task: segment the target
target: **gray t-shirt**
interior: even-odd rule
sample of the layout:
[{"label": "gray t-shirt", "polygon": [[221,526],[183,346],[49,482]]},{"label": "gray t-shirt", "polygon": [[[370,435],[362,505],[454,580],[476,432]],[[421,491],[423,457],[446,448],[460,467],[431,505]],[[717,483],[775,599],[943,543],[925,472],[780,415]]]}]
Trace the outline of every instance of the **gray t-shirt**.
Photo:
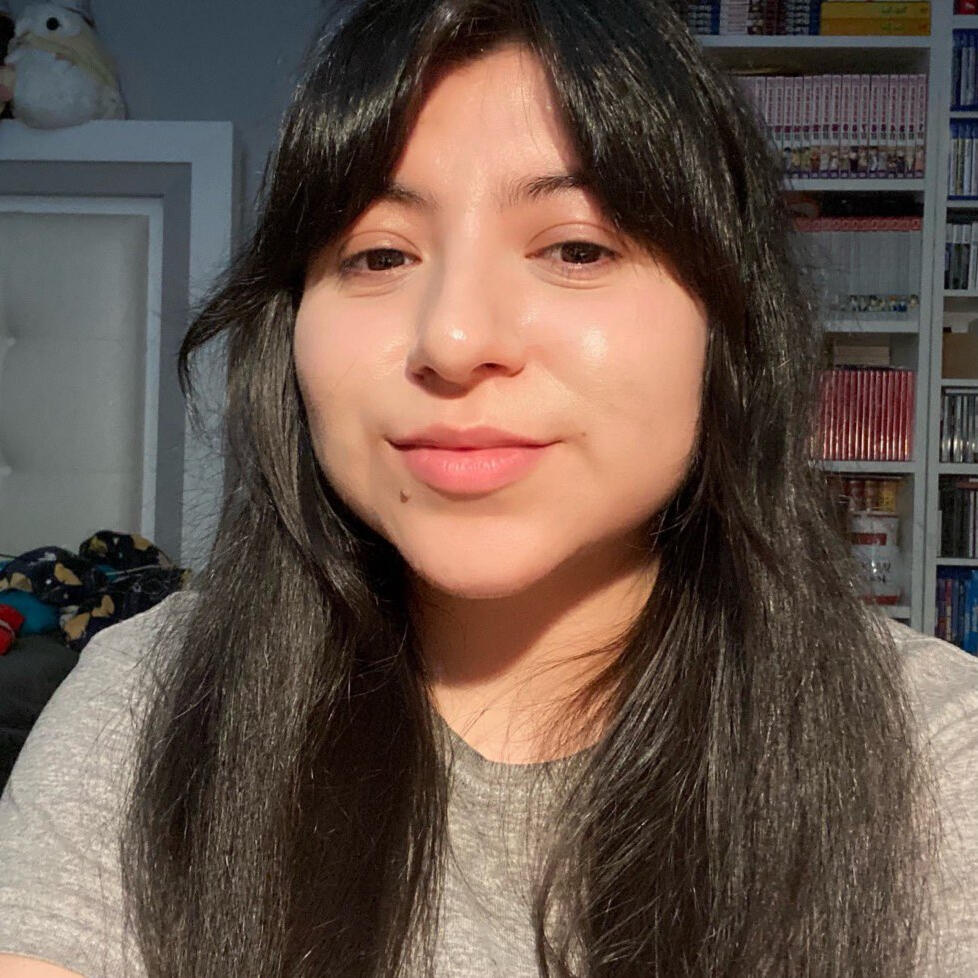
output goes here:
[{"label": "gray t-shirt", "polygon": [[[0,951],[45,960],[90,978],[143,978],[140,956],[124,934],[116,841],[134,734],[142,708],[137,681],[142,652],[163,622],[180,613],[192,596],[178,593],[146,613],[102,632],[83,650],[78,664],[51,699],[26,744],[0,801]],[[533,978],[537,975],[525,877],[527,831],[518,814],[567,760],[547,765],[506,765],[487,760],[444,726],[453,753],[453,788],[447,820],[450,849],[436,953],[438,978]],[[937,913],[936,960],[923,970],[921,978],[974,978],[978,973],[978,681],[978,660],[949,645],[894,624],[893,631],[900,649],[923,740],[930,746],[936,769],[944,836],[934,894]]]}]

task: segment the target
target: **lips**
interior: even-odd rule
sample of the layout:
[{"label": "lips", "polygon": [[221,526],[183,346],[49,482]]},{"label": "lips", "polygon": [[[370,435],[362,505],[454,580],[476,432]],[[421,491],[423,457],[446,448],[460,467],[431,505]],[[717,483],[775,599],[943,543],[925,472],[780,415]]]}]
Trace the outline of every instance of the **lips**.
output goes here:
[{"label": "lips", "polygon": [[481,494],[498,490],[519,481],[534,469],[555,442],[536,439],[495,428],[485,427],[454,429],[443,426],[433,426],[391,442],[411,476],[433,489],[452,494],[467,495]]},{"label": "lips", "polygon": [[535,439],[500,429],[486,426],[458,429],[442,425],[433,425],[404,437],[390,440],[398,448],[414,448],[457,449],[464,450],[512,447],[541,447],[553,441]]}]

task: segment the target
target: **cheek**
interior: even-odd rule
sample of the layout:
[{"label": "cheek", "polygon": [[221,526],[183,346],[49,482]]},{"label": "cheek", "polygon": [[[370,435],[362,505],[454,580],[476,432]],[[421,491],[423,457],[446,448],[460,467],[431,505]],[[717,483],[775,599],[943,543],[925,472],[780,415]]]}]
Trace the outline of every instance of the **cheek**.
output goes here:
[{"label": "cheek", "polygon": [[365,407],[370,403],[369,392],[376,389],[378,363],[367,347],[370,331],[350,322],[314,297],[303,299],[297,314],[294,338],[294,359],[297,378],[309,423],[311,436],[318,460],[337,489],[361,481],[365,475],[351,470],[353,462],[364,455],[358,437]]},{"label": "cheek", "polygon": [[551,350],[562,349],[563,365],[554,365],[580,399],[585,421],[606,426],[603,436],[617,444],[622,438],[639,439],[632,444],[651,445],[661,441],[690,440],[695,436],[706,357],[707,320],[699,304],[672,280],[655,278],[630,288],[593,296],[556,311],[551,320],[561,332],[561,339],[550,337]]}]

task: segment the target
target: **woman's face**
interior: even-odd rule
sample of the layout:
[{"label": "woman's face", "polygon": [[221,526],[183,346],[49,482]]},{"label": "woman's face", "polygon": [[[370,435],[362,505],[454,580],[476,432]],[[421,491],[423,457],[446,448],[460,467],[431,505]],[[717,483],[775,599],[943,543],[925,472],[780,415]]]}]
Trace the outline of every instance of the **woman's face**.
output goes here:
[{"label": "woman's face", "polygon": [[295,365],[318,459],[330,483],[362,519],[395,545],[415,574],[433,588],[463,598],[513,595],[559,571],[636,563],[646,552],[643,529],[680,486],[696,437],[707,334],[704,308],[667,270],[616,231],[589,191],[576,180],[577,163],[541,66],[527,50],[512,46],[444,75],[430,93],[393,174],[390,189],[310,265],[295,328]]}]

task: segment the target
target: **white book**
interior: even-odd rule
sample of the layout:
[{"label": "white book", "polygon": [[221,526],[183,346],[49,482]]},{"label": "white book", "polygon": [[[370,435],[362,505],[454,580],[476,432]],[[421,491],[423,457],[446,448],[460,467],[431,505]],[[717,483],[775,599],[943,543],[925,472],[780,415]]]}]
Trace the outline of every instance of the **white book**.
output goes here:
[{"label": "white book", "polygon": [[828,169],[830,177],[838,177],[841,170],[842,149],[841,126],[842,96],[842,76],[834,73],[830,78],[829,145],[828,151],[829,161]]},{"label": "white book", "polygon": [[772,89],[771,108],[772,112],[770,122],[775,144],[783,157],[784,150],[783,113],[785,87],[783,77],[775,76],[770,79]]},{"label": "white book", "polygon": [[968,274],[970,266],[971,239],[971,224],[960,224],[961,234],[961,264],[962,288],[966,289],[970,288]]},{"label": "white book", "polygon": [[922,264],[923,234],[922,229],[913,231],[908,235],[909,241],[909,258],[908,262],[909,274],[909,294],[915,297],[918,304],[922,289]]},{"label": "white book", "polygon": [[924,74],[917,74],[916,103],[914,115],[916,128],[916,137],[914,159],[914,176],[921,177],[925,174],[925,168],[927,137],[927,125],[928,77]]},{"label": "white book", "polygon": [[896,104],[894,97],[898,90],[899,78],[894,74],[889,74],[885,76],[883,99],[880,143],[881,147],[880,158],[880,176],[894,176],[896,171],[895,142],[894,134],[896,126],[895,112]]},{"label": "white book", "polygon": [[831,141],[832,85],[831,75],[819,75],[817,80],[820,90],[819,121],[819,142],[820,146],[819,165],[819,175],[827,178],[830,168],[830,159],[832,150]]},{"label": "white book", "polygon": [[899,76],[899,97],[898,130],[897,138],[898,146],[897,171],[899,176],[909,176],[912,172],[912,159],[913,155],[912,144],[910,137],[910,111],[913,81],[912,76],[905,74]]},{"label": "white book", "polygon": [[902,311],[906,304],[906,299],[912,292],[916,291],[913,285],[911,257],[911,239],[917,235],[907,231],[895,232],[895,240],[896,258],[894,270],[894,294],[899,297],[901,305],[897,311]]},{"label": "white book", "polygon": [[857,112],[858,116],[859,152],[859,163],[858,176],[863,177],[869,176],[869,147],[871,135],[870,124],[872,86],[872,75],[862,73],[859,77],[859,86]]},{"label": "white book", "polygon": [[973,192],[971,176],[971,173],[974,162],[974,140],[971,135],[969,125],[968,130],[968,138],[965,139],[964,144],[962,184],[962,192],[964,196],[971,196]]},{"label": "white book", "polygon": [[946,224],[944,227],[944,288],[947,289],[951,288],[951,245],[954,240],[954,224]]},{"label": "white book", "polygon": [[799,88],[801,80],[800,76],[786,78],[785,123],[785,162],[786,172],[793,176],[797,175],[800,146],[800,137],[801,121],[799,104],[800,100]]},{"label": "white book", "polygon": [[978,222],[971,222],[970,231],[972,246],[969,253],[968,276],[968,288],[971,289],[978,285]]},{"label": "white book", "polygon": [[852,137],[853,128],[854,108],[853,94],[854,88],[854,76],[850,74],[841,76],[840,136],[840,176],[847,176],[855,170],[855,160],[851,153],[854,141]]}]

